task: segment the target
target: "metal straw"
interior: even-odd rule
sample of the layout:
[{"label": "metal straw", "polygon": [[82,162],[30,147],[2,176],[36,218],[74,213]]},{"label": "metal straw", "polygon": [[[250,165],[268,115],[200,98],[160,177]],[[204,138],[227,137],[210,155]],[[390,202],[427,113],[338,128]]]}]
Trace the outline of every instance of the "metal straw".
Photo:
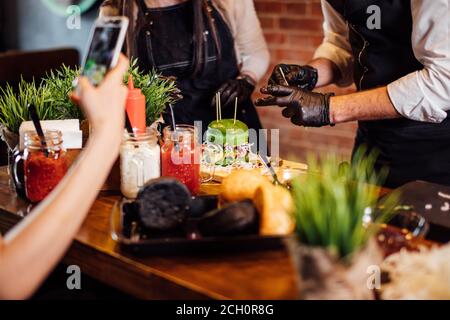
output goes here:
[{"label": "metal straw", "polygon": [[178,140],[179,138],[176,124],[175,119],[174,111],[173,106],[172,104],[169,104],[169,106],[171,114],[173,129],[174,130],[173,137],[175,149],[176,152],[179,152],[179,142]]},{"label": "metal straw", "polygon": [[40,123],[40,120],[37,114],[36,108],[35,106],[30,104],[29,106],[28,104],[28,109],[29,115],[34,125],[41,144],[41,148],[45,156],[47,157],[49,156],[49,152],[44,132]]}]

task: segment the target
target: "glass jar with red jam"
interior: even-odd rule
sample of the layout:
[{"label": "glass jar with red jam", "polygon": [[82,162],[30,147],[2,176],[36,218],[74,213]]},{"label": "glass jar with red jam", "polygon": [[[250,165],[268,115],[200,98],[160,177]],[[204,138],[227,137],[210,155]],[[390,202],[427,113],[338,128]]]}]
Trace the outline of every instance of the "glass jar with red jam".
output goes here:
[{"label": "glass jar with red jam", "polygon": [[201,182],[209,182],[212,178],[212,174],[203,180],[200,173],[201,169],[202,145],[198,140],[198,134],[194,126],[184,125],[177,125],[177,129],[175,132],[172,127],[166,127],[163,132],[163,144],[161,148],[161,165],[163,177],[172,177],[177,179],[181,182],[186,185],[193,195],[198,195],[200,191]]},{"label": "glass jar with red jam", "polygon": [[25,133],[24,138],[24,144],[25,148],[23,153],[25,184],[25,190],[27,198],[32,202],[40,202],[55,188],[65,175],[68,169],[68,164],[65,150],[62,146],[62,133],[59,131],[46,131],[45,136],[47,147],[44,149],[41,145],[40,139],[35,132],[30,131]]}]

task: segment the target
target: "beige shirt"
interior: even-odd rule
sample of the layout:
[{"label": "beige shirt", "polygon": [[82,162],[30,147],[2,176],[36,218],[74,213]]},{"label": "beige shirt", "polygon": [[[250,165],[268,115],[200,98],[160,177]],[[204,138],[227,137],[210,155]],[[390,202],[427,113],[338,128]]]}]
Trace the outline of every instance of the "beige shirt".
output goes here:
[{"label": "beige shirt", "polygon": [[[240,67],[241,74],[246,74],[250,76],[256,81],[260,81],[268,69],[270,57],[267,45],[256,12],[253,0],[212,0],[213,5],[216,7],[228,25],[235,41],[235,49]],[[117,10],[106,7],[102,7],[100,16],[108,16],[117,15]],[[148,6],[152,0],[146,0]]]},{"label": "beige shirt", "polygon": [[[450,109],[450,0],[411,0],[411,11],[413,22],[412,44],[416,59],[424,65],[424,69],[412,73],[388,85],[388,91],[391,101],[398,112],[405,117],[417,121],[439,123],[447,118],[447,113]],[[315,58],[326,58],[334,62],[339,68],[343,76],[337,83],[342,86],[353,83],[353,57],[349,40],[349,29],[345,20],[326,0],[322,0],[322,7],[325,19],[324,26],[325,37],[323,43],[316,51]]]}]

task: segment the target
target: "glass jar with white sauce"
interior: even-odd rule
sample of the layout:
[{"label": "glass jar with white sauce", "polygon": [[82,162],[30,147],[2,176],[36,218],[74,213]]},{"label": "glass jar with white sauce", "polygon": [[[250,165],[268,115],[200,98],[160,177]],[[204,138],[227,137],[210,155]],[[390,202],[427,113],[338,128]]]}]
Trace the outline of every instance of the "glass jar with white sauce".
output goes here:
[{"label": "glass jar with white sauce", "polygon": [[136,198],[140,188],[151,179],[159,178],[161,176],[160,153],[160,148],[158,144],[158,133],[154,128],[149,128],[144,132],[136,132],[132,134],[126,132],[120,149],[121,190],[122,194],[126,197],[132,199]]}]

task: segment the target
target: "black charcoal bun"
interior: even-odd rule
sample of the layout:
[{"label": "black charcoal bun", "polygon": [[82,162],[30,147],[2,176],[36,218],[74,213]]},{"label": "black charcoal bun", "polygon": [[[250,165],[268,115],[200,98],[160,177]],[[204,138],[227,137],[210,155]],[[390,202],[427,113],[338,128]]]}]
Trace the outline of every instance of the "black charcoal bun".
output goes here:
[{"label": "black charcoal bun", "polygon": [[161,231],[169,231],[177,228],[184,222],[187,217],[191,199],[192,197],[190,192],[186,186],[177,180],[172,178],[159,178],[148,182],[140,191],[137,197],[137,203],[138,213],[143,227],[150,229]]},{"label": "black charcoal bun", "polygon": [[239,235],[257,232],[258,228],[258,212],[251,200],[228,204],[221,208],[207,213],[201,220],[199,224],[199,229],[202,235],[207,236],[218,236]]}]

